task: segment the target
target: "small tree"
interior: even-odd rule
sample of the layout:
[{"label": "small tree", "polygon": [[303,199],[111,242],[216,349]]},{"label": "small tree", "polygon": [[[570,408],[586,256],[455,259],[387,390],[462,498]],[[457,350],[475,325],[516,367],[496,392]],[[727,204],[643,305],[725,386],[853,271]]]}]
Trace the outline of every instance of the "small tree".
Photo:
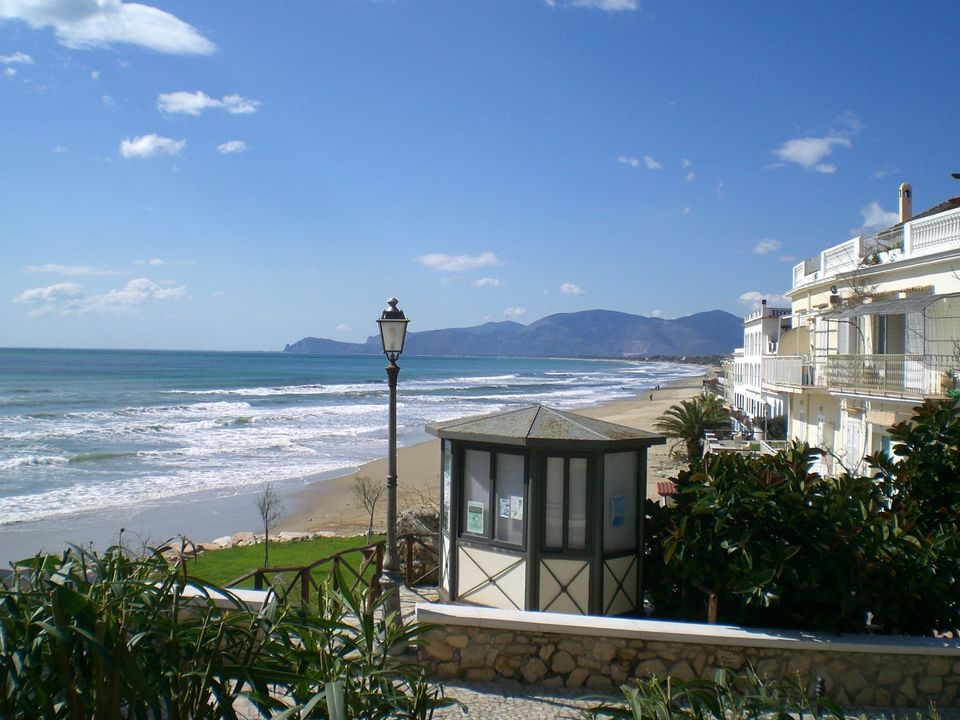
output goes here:
[{"label": "small tree", "polygon": [[372,537],[374,517],[376,506],[385,488],[383,481],[375,481],[367,476],[357,475],[354,480],[353,491],[355,497],[369,515],[369,520],[367,534],[368,538]]},{"label": "small tree", "polygon": [[699,468],[703,451],[703,439],[706,431],[726,427],[729,422],[729,414],[722,402],[715,396],[705,393],[683,401],[668,408],[654,424],[655,428],[685,445],[689,462]]},{"label": "small tree", "polygon": [[264,530],[264,567],[269,565],[269,550],[270,530],[284,514],[285,508],[279,496],[275,491],[272,483],[266,483],[257,497],[257,506],[262,522]]}]

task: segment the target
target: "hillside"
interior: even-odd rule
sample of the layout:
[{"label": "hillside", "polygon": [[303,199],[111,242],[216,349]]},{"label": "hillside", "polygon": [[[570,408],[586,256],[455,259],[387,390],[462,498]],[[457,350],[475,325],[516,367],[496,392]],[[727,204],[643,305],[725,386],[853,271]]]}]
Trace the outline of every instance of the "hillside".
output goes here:
[{"label": "hillside", "polygon": [[[491,322],[473,327],[410,332],[406,340],[405,355],[465,356],[574,357],[614,357],[655,355],[678,356],[697,356],[730,354],[741,343],[743,335],[742,318],[723,311],[714,310],[670,320],[605,310],[592,310],[583,312],[553,314],[525,326],[515,322]],[[380,337],[373,335],[364,343],[347,343],[326,339],[306,337],[285,347],[283,352],[325,354],[380,354]]]}]

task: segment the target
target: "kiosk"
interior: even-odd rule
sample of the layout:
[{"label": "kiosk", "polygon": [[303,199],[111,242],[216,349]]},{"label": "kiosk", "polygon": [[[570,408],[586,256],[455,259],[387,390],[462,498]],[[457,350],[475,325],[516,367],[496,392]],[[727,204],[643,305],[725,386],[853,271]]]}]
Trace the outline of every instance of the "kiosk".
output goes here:
[{"label": "kiosk", "polygon": [[646,497],[647,449],[666,442],[664,436],[537,405],[491,415],[430,424],[425,429],[441,439],[440,598],[498,608],[616,616],[638,614],[640,609],[641,555],[643,544],[643,503]]}]

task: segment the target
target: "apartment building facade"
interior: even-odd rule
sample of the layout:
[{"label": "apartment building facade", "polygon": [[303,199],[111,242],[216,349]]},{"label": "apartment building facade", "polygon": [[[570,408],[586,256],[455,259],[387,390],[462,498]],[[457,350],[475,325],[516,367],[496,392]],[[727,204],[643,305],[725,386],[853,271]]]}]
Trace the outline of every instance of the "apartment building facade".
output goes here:
[{"label": "apartment building facade", "polygon": [[744,334],[743,347],[734,350],[731,368],[731,376],[728,381],[730,389],[727,400],[733,411],[734,418],[740,430],[753,432],[764,427],[764,420],[786,414],[786,395],[763,383],[763,359],[776,355],[779,349],[781,335],[790,329],[791,308],[770,306],[763,299],[759,309],[744,317]]},{"label": "apartment building facade", "polygon": [[792,304],[791,328],[781,336],[776,353],[761,359],[761,385],[764,392],[783,396],[791,437],[825,449],[821,472],[864,471],[866,455],[880,451],[890,452],[889,426],[911,416],[913,408],[925,399],[960,395],[960,196],[917,215],[912,215],[912,189],[905,183],[900,186],[900,223],[879,233],[854,237],[794,266],[790,297]]}]

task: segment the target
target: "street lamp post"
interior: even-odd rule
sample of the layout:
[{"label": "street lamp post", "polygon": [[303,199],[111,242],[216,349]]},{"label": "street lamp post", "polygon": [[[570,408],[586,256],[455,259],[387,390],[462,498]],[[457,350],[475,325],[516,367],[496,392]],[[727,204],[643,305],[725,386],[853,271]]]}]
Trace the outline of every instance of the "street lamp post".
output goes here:
[{"label": "street lamp post", "polygon": [[402,310],[397,308],[397,298],[389,298],[388,308],[384,310],[378,322],[384,353],[389,361],[386,370],[389,387],[388,471],[387,478],[387,535],[382,574],[380,581],[382,590],[386,595],[384,610],[387,615],[393,614],[395,624],[401,621],[399,589],[401,577],[399,568],[396,531],[397,521],[397,456],[396,423],[397,383],[400,369],[396,362],[403,350],[408,321]]}]

